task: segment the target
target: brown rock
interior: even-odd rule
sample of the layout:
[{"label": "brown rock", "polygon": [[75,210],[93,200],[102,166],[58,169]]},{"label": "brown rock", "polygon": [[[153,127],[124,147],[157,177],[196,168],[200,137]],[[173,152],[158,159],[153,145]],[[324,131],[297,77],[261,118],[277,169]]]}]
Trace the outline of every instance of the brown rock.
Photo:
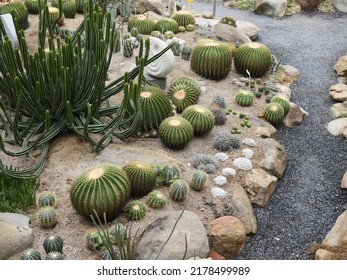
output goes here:
[{"label": "brown rock", "polygon": [[[259,136],[263,138],[275,137],[277,131],[275,127],[268,122],[256,116],[252,115],[251,118],[252,125],[253,123],[255,127],[255,133]],[[263,116],[263,112],[258,112],[261,113]]]},{"label": "brown rock", "polygon": [[282,17],[285,15],[287,4],[287,0],[255,0],[255,13],[257,14],[269,16],[274,17]]},{"label": "brown rock", "polygon": [[336,84],[330,87],[329,89],[329,93],[332,98],[336,101],[342,102],[347,100],[347,85],[342,83],[340,84]]},{"label": "brown rock", "polygon": [[301,7],[302,10],[304,11],[311,10],[317,8],[320,3],[324,1],[325,0],[297,0],[297,1]]},{"label": "brown rock", "polygon": [[213,13],[212,13],[208,11],[205,11],[201,14],[202,18],[209,19],[213,19],[214,18]]},{"label": "brown rock", "polygon": [[132,1],[133,4],[131,6],[131,12],[134,14],[142,14],[148,11],[152,11],[157,14],[162,15],[164,14],[164,10],[165,8],[163,4],[163,1],[159,0],[140,0],[138,1]]},{"label": "brown rock", "polygon": [[341,187],[342,189],[346,189],[347,191],[347,172],[345,172],[342,179],[341,183]]},{"label": "brown rock", "polygon": [[315,260],[334,260],[334,254],[331,252],[324,249],[318,249],[315,254]]},{"label": "brown rock", "polygon": [[294,67],[290,65],[282,65],[282,67],[280,73],[280,77],[283,82],[289,85],[293,84],[299,77],[300,75],[299,71]]},{"label": "brown rock", "polygon": [[219,218],[212,221],[209,226],[209,234],[210,244],[211,248],[227,259],[231,259],[235,258],[240,255],[245,243],[246,238],[246,234],[244,225],[238,218],[231,216],[224,216]]},{"label": "brown rock", "polygon": [[290,102],[290,109],[283,121],[284,125],[288,127],[294,127],[299,126],[302,122],[309,114],[295,103]]},{"label": "brown rock", "polygon": [[341,76],[347,76],[347,55],[340,57],[338,61],[335,65],[334,68],[338,75]]},{"label": "brown rock", "polygon": [[218,253],[216,250],[212,249],[209,254],[209,258],[211,258],[213,260],[225,260],[225,257]]},{"label": "brown rock", "polygon": [[221,39],[225,41],[233,43],[236,47],[244,43],[252,42],[250,38],[242,32],[236,28],[227,24],[219,23],[218,23],[213,26],[213,32],[216,37]]},{"label": "brown rock", "polygon": [[236,1],[234,0],[230,0],[228,1],[224,1],[224,3],[223,3],[225,7],[232,8],[236,5]]}]

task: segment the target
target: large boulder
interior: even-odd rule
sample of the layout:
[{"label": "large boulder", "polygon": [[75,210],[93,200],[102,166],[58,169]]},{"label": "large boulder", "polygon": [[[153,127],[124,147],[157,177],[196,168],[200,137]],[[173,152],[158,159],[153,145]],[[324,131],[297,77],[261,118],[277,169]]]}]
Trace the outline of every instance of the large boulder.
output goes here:
[{"label": "large boulder", "polygon": [[287,6],[287,0],[255,0],[255,13],[257,14],[269,16],[274,17],[283,17],[285,14]]},{"label": "large boulder", "polygon": [[290,102],[290,109],[283,121],[284,125],[288,127],[294,127],[299,126],[302,122],[309,114],[295,103]]},{"label": "large boulder", "polygon": [[132,13],[135,14],[142,14],[148,11],[152,11],[156,13],[156,14],[163,15],[166,7],[166,6],[164,3],[167,1],[157,0],[141,0],[137,1],[132,1],[131,10]]},{"label": "large boulder", "polygon": [[305,11],[311,10],[317,8],[320,3],[324,1],[325,0],[297,0],[297,1],[301,7],[302,10]]},{"label": "large boulder", "polygon": [[345,84],[339,83],[341,84],[336,84],[330,87],[329,89],[329,93],[332,99],[333,99],[336,101],[342,102],[347,100],[347,85]]},{"label": "large boulder", "polygon": [[340,11],[347,13],[347,1],[345,0],[333,0],[333,4],[337,10],[338,9]]},{"label": "large boulder", "polygon": [[180,219],[181,211],[174,211],[168,213],[152,222],[144,231],[141,235],[137,244],[136,252],[137,254],[137,259],[144,260],[151,260],[155,259],[170,235],[174,225],[178,219],[178,221],[172,235],[160,254],[158,259],[163,260],[181,260],[184,256],[186,245],[186,238],[188,247],[186,254],[186,258],[196,257],[203,258],[207,257],[209,251],[209,247],[207,233],[203,224],[198,216],[192,212],[188,211],[185,211]]},{"label": "large boulder", "polygon": [[335,64],[334,68],[338,75],[341,76],[347,76],[347,55],[340,57],[336,64]]},{"label": "large boulder", "polygon": [[252,42],[250,38],[242,32],[236,28],[230,25],[221,23],[218,23],[213,26],[213,32],[216,37],[225,41],[233,43],[236,47],[244,43]]},{"label": "large boulder", "polygon": [[254,24],[250,22],[246,21],[236,21],[236,28],[246,35],[252,40],[256,40],[260,32],[260,28]]}]

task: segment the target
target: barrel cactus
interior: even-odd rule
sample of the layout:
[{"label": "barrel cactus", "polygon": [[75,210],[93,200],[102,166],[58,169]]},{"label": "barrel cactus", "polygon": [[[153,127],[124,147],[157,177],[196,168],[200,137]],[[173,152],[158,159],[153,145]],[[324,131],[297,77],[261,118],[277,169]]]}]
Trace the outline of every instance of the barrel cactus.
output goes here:
[{"label": "barrel cactus", "polygon": [[82,173],[73,184],[70,195],[72,203],[77,212],[90,219],[90,215],[94,215],[93,209],[95,210],[98,216],[102,218],[105,212],[108,221],[110,221],[117,217],[120,212],[129,199],[131,189],[129,180],[125,172],[121,170],[116,166],[111,164],[100,164]]},{"label": "barrel cactus", "polygon": [[42,9],[43,8],[44,2],[44,0],[25,0],[25,2],[24,3],[27,9],[29,14],[39,14],[39,3]]},{"label": "barrel cactus", "polygon": [[240,46],[235,50],[234,55],[234,61],[235,69],[240,73],[244,75],[248,75],[247,69],[251,77],[262,77],[269,69],[271,62],[271,53],[270,49],[263,44],[256,42],[252,42],[250,43],[245,43]]},{"label": "barrel cactus", "polygon": [[65,17],[63,13],[62,13],[61,17],[59,17],[59,13],[60,13],[59,9],[55,7],[48,7],[48,10],[51,23],[55,23],[57,21],[58,26],[63,26],[64,24]]},{"label": "barrel cactus", "polygon": [[140,96],[140,102],[143,115],[143,118],[141,126],[141,131],[149,131],[153,129],[157,129],[162,121],[166,118],[172,115],[172,107],[169,99],[160,88],[152,86],[147,86],[142,89]]},{"label": "barrel cactus", "polygon": [[149,193],[154,188],[156,179],[154,171],[150,165],[144,162],[138,161],[132,161],[125,165],[123,169],[128,176],[130,182],[131,190],[131,195],[135,197],[140,197],[145,195]]},{"label": "barrel cactus", "polygon": [[279,103],[275,103],[271,102],[264,108],[264,118],[269,122],[274,125],[281,123],[283,121],[285,114],[285,112],[283,108]]},{"label": "barrel cactus", "polygon": [[144,217],[147,211],[146,207],[143,202],[137,201],[132,201],[128,203],[128,204],[125,211],[126,211],[127,218],[131,221],[135,221],[140,220]]},{"label": "barrel cactus", "polygon": [[187,182],[183,180],[179,179],[171,183],[170,187],[169,194],[172,200],[178,201],[182,201],[186,199],[189,190],[189,186]]},{"label": "barrel cactus", "polygon": [[231,26],[236,27],[236,23],[235,19],[234,19],[231,17],[225,16],[227,17],[223,17],[219,22],[220,23],[227,24]]},{"label": "barrel cactus", "polygon": [[172,181],[176,180],[181,178],[181,171],[177,164],[167,164],[165,165],[164,165],[161,171],[161,176],[163,180],[163,183],[168,186],[169,185],[173,182]]},{"label": "barrel cactus", "polygon": [[191,12],[187,10],[181,10],[175,13],[170,17],[177,22],[178,26],[182,26],[185,27],[190,24],[193,25],[195,25],[195,19]]},{"label": "barrel cactus", "polygon": [[48,191],[46,191],[39,194],[37,200],[37,205],[40,207],[50,206],[54,207],[56,204],[56,198],[54,194]]},{"label": "barrel cactus", "polygon": [[172,149],[181,149],[185,147],[193,138],[193,128],[191,124],[185,119],[181,117],[177,116],[173,116],[165,119],[159,126],[159,136],[163,144],[168,147]]},{"label": "barrel cactus", "polygon": [[21,257],[21,260],[41,260],[41,256],[40,252],[34,249],[27,249],[27,251],[26,249]]},{"label": "barrel cactus", "polygon": [[208,175],[205,171],[201,170],[196,170],[192,175],[190,186],[193,190],[197,191],[201,191],[205,188],[208,177]]},{"label": "barrel cactus", "polygon": [[51,252],[58,252],[62,253],[63,249],[63,239],[58,235],[52,235],[45,238],[43,244],[44,249],[47,254]]},{"label": "barrel cactus", "polygon": [[124,40],[123,43],[123,53],[124,57],[128,58],[133,56],[133,44],[129,37],[128,39]]},{"label": "barrel cactus", "polygon": [[13,10],[15,18],[17,18],[19,26],[22,29],[26,29],[29,27],[28,16],[28,11],[24,3],[20,0],[10,0],[8,1],[0,2],[0,15],[9,13],[10,15]]},{"label": "barrel cactus", "polygon": [[84,13],[84,7],[83,7],[86,0],[76,0],[77,12],[77,13],[82,14]]},{"label": "barrel cactus", "polygon": [[201,136],[206,134],[211,131],[214,125],[214,116],[210,110],[200,105],[193,105],[188,107],[183,111],[181,116],[189,121],[193,127],[194,135],[197,136]]},{"label": "barrel cactus", "polygon": [[201,86],[193,79],[189,77],[184,76],[180,76],[178,77],[177,77],[172,81],[171,86],[179,84],[185,84],[191,86],[195,91],[196,96],[199,97],[201,93]]},{"label": "barrel cactus", "polygon": [[178,25],[176,21],[172,19],[167,18],[163,18],[159,20],[158,21],[155,26],[155,30],[157,30],[163,33],[164,33],[167,31],[172,31],[173,33],[177,33],[178,31]]},{"label": "barrel cactus", "polygon": [[215,41],[210,40],[203,43],[198,43],[193,49],[191,59],[191,69],[196,73],[200,75],[209,79],[215,80],[219,80],[225,78],[229,73],[231,69],[231,58],[230,51],[227,46],[223,43]]},{"label": "barrel cactus", "polygon": [[154,21],[150,18],[145,17],[147,16],[141,15],[139,16],[138,16],[130,18],[129,22],[128,23],[128,31],[130,32],[133,27],[136,27],[138,30],[140,34],[149,35],[150,35],[152,31],[154,31],[156,25]]},{"label": "barrel cactus", "polygon": [[120,31],[116,31],[114,37],[114,52],[116,53],[120,51],[121,49],[121,36]]},{"label": "barrel cactus", "polygon": [[186,30],[187,29],[183,26],[179,26],[178,29],[179,32],[185,32]]},{"label": "barrel cactus", "polygon": [[275,96],[271,98],[270,102],[273,103],[277,103],[279,104],[283,107],[285,115],[289,112],[290,108],[290,103],[288,99],[282,96]]},{"label": "barrel cactus", "polygon": [[[62,1],[62,12],[63,12],[65,17],[68,18],[74,18],[77,12],[77,5],[76,0],[66,0]],[[60,8],[59,7],[59,0],[53,0],[52,3],[52,7]]]},{"label": "barrel cactus", "polygon": [[41,227],[46,228],[53,228],[57,223],[57,214],[54,208],[50,206],[47,206],[40,208],[38,212],[38,219],[41,226]]},{"label": "barrel cactus", "polygon": [[235,100],[238,105],[248,107],[246,106],[251,106],[253,103],[254,94],[250,91],[246,90],[242,90],[238,91],[235,97]]},{"label": "barrel cactus", "polygon": [[165,196],[159,191],[152,191],[152,192],[148,194],[148,205],[153,208],[158,209],[163,208],[166,204],[167,201],[166,200]]},{"label": "barrel cactus", "polygon": [[188,24],[186,27],[186,31],[191,32],[195,31],[195,26],[191,24]]},{"label": "barrel cactus", "polygon": [[51,252],[46,255],[46,260],[64,260],[64,255],[62,253],[58,252]]},{"label": "barrel cactus", "polygon": [[176,106],[176,110],[179,114],[180,113],[188,107],[197,103],[197,97],[194,88],[187,84],[183,84],[179,84],[171,85],[168,91],[168,95],[173,104]]}]

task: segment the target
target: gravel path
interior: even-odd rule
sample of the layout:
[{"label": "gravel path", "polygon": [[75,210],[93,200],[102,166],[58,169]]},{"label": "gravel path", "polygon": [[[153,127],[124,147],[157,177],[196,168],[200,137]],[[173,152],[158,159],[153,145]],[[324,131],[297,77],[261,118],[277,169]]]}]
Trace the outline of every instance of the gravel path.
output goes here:
[{"label": "gravel path", "polygon": [[[285,146],[289,158],[286,170],[273,195],[264,208],[255,209],[258,222],[258,232],[248,239],[241,259],[314,259],[314,253],[309,249],[311,244],[315,242],[320,243],[331,228],[338,217],[347,208],[347,192],[341,190],[340,185],[342,176],[347,169],[347,141],[330,135],[324,127],[330,121],[329,108],[333,103],[328,94],[329,87],[337,82],[333,67],[339,57],[347,51],[347,14],[337,13],[328,15],[319,13],[305,13],[279,19],[275,19],[246,12],[225,8],[218,4],[215,17],[230,16],[238,20],[244,20],[252,22],[259,26],[261,30],[259,40],[268,46],[276,56],[280,57],[283,64],[290,64],[297,68],[301,74],[300,79],[292,86],[293,96],[293,101],[306,110],[310,115],[299,127],[290,129],[283,127],[278,127],[277,140]],[[212,4],[205,4],[199,1],[192,3],[192,9],[199,11],[212,11]]]}]

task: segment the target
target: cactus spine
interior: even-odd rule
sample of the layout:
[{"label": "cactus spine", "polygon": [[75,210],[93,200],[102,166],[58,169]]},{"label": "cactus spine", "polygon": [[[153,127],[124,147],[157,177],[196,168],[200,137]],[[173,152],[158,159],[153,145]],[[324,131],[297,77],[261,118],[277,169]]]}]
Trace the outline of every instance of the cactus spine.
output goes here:
[{"label": "cactus spine", "polygon": [[163,208],[166,204],[166,199],[162,193],[158,191],[152,191],[152,192],[148,194],[148,205],[153,208],[158,209]]},{"label": "cactus spine", "polygon": [[189,189],[188,183],[186,181],[179,179],[171,183],[169,193],[172,200],[178,201],[182,201],[186,199]]},{"label": "cactus spine", "polygon": [[[77,12],[77,4],[75,0],[66,0],[62,1],[62,12],[63,12],[65,17],[68,18],[74,18]],[[52,3],[52,7],[54,7],[59,8],[59,1],[57,0],[53,0]]]},{"label": "cactus spine", "polygon": [[197,97],[194,88],[186,84],[174,84],[176,85],[171,85],[168,91],[168,95],[173,104],[176,106],[176,110],[179,114],[180,113],[188,107],[197,103]]},{"label": "cactus spine", "polygon": [[290,108],[290,103],[288,99],[284,97],[280,96],[275,96],[271,98],[270,102],[273,103],[277,103],[281,105],[283,107],[285,115],[289,112]]},{"label": "cactus spine", "polygon": [[241,106],[246,106],[244,107],[251,106],[253,104],[253,100],[254,96],[252,92],[247,90],[241,90],[236,94],[235,99],[236,103]]},{"label": "cactus spine", "polygon": [[133,44],[129,37],[128,39],[123,40],[123,53],[124,57],[128,58],[133,56]]},{"label": "cactus spine", "polygon": [[188,24],[195,25],[195,19],[193,15],[192,15],[190,11],[184,10],[180,10],[172,15],[171,18],[177,22],[179,27],[180,26],[186,27]]},{"label": "cactus spine", "polygon": [[40,194],[37,199],[37,203],[39,207],[52,206],[53,208],[56,204],[56,198],[54,194],[50,192],[46,191]]},{"label": "cactus spine", "polygon": [[193,105],[188,107],[183,111],[182,116],[182,117],[186,119],[190,122],[193,127],[194,135],[197,136],[201,136],[206,134],[211,131],[214,125],[214,116],[211,111],[204,107],[200,105]]},{"label": "cactus spine", "polygon": [[126,214],[128,219],[132,221],[136,221],[142,219],[145,215],[147,211],[146,207],[142,202],[138,201],[130,201],[126,208]]},{"label": "cactus spine", "polygon": [[57,214],[54,208],[50,206],[46,206],[41,208],[40,208],[38,212],[38,217],[41,227],[46,228],[53,228],[57,223]]},{"label": "cactus spine", "polygon": [[264,118],[269,122],[274,125],[281,123],[283,121],[285,114],[283,107],[280,104],[271,102],[265,107],[264,112]]},{"label": "cactus spine", "polygon": [[21,260],[41,260],[41,253],[40,255],[39,251],[33,249],[29,249],[25,251],[24,252],[22,256],[21,255]]},{"label": "cactus spine", "polygon": [[152,19],[145,17],[147,16],[139,15],[141,16],[134,17],[129,20],[128,25],[128,31],[130,32],[132,28],[136,27],[138,30],[140,34],[149,35],[150,35],[152,31],[154,31],[156,25],[154,21]]},{"label": "cactus spine", "polygon": [[167,164],[162,168],[161,175],[164,181],[164,184],[168,186],[169,185],[173,182],[172,181],[176,180],[181,178],[181,172],[179,167],[175,164]]},{"label": "cactus spine", "polygon": [[64,257],[62,253],[58,252],[51,252],[46,255],[46,260],[64,260]]},{"label": "cactus spine", "polygon": [[57,252],[62,253],[63,251],[63,239],[58,235],[52,235],[47,237],[46,237],[43,243],[43,246],[47,254],[51,252]]},{"label": "cactus spine", "polygon": [[201,191],[205,188],[208,177],[208,175],[205,171],[201,170],[196,170],[192,175],[190,186],[193,190],[197,191]]},{"label": "cactus spine", "polygon": [[157,30],[163,33],[164,33],[167,31],[171,31],[176,34],[178,31],[178,25],[176,21],[172,19],[166,18],[162,18],[157,22],[155,26],[155,30]]}]

